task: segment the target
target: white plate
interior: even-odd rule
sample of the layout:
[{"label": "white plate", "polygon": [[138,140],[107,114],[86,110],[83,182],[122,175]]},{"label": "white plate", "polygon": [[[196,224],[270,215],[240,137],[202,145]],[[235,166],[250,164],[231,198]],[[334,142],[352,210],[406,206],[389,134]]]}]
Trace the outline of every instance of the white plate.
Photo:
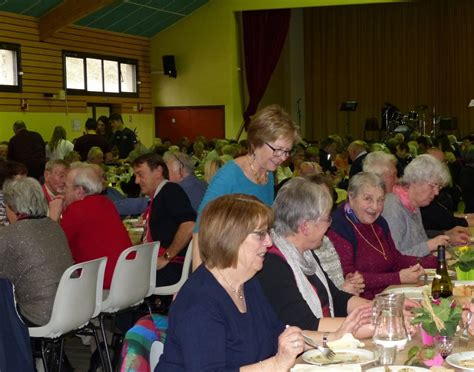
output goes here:
[{"label": "white plate", "polygon": [[468,352],[464,352],[452,354],[447,357],[446,360],[447,363],[456,368],[458,368],[465,371],[474,371],[474,367],[472,368],[468,368],[464,367],[459,363],[462,361],[467,359],[470,360],[474,360],[474,351],[466,351]]},{"label": "white plate", "polygon": [[454,286],[460,286],[465,285],[472,286],[474,285],[474,281],[464,280],[466,281],[460,280],[456,280],[452,281],[452,282]]},{"label": "white plate", "polygon": [[323,366],[328,365],[328,366],[341,365],[347,365],[351,364],[354,365],[358,364],[361,365],[365,365],[371,363],[376,360],[374,352],[364,349],[347,349],[335,350],[336,358],[338,358],[338,354],[350,354],[350,356],[358,356],[358,362],[353,362],[349,360],[346,361],[342,360],[338,363],[334,363],[334,360],[324,362],[324,360],[318,361],[313,358],[321,358],[322,356],[320,351],[315,349],[316,350],[310,350],[306,352],[302,355],[302,359],[307,363],[315,365]]},{"label": "white plate", "polygon": [[428,288],[428,286],[420,286],[418,287],[399,287],[387,289],[382,292],[386,293],[403,294],[404,294],[405,298],[414,299],[422,299],[422,294],[423,290]]},{"label": "white plate", "polygon": [[418,372],[429,371],[429,369],[420,367],[413,366],[395,365],[394,365],[387,366],[388,370],[389,371],[387,371],[384,366],[376,367],[368,369],[365,371],[368,372],[397,372],[401,370],[406,369],[406,372]]}]

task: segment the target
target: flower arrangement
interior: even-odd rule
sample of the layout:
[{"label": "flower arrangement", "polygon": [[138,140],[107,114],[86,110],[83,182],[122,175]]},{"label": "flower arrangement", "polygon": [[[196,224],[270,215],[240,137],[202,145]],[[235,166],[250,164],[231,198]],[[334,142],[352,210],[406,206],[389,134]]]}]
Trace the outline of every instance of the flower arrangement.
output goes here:
[{"label": "flower arrangement", "polygon": [[421,324],[422,329],[430,335],[433,336],[438,335],[451,337],[455,335],[459,323],[461,319],[462,311],[462,307],[455,302],[452,297],[448,298],[431,299],[427,291],[423,291],[423,298],[421,302],[422,306],[419,308],[414,308],[412,311],[416,314],[412,321],[412,324]]},{"label": "flower arrangement", "polygon": [[461,280],[470,280],[474,279],[474,251],[468,246],[464,246],[460,247],[456,247],[454,251],[454,255],[456,256],[457,260],[453,266],[456,270],[458,278]]}]

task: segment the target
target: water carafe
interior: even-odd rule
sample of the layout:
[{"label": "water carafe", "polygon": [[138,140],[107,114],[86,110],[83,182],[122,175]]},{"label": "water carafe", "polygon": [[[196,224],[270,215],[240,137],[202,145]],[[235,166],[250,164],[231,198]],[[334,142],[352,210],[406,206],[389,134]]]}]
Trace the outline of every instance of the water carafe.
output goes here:
[{"label": "water carafe", "polygon": [[374,320],[375,328],[373,338],[374,343],[387,347],[391,347],[396,346],[398,350],[402,350],[406,345],[408,338],[407,331],[405,325],[403,312],[404,304],[404,294],[380,294],[382,295],[377,295],[374,301]]}]

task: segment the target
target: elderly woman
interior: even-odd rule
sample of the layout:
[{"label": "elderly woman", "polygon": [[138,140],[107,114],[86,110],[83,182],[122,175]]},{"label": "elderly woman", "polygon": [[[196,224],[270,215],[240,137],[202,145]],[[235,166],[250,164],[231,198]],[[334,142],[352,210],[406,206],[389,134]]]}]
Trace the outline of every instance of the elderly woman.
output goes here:
[{"label": "elderly woman", "polygon": [[412,256],[405,256],[397,250],[392,239],[389,226],[381,214],[384,208],[385,188],[383,180],[377,174],[362,172],[351,178],[348,189],[348,201],[333,213],[333,222],[327,235],[334,245],[339,255],[344,273],[350,273],[356,270],[362,274],[366,286],[361,296],[368,299],[373,299],[375,295],[383,291],[387,286],[395,284],[416,283],[420,275],[424,273],[423,267],[436,267],[436,260],[433,255],[422,259]]},{"label": "elderly woman", "polygon": [[[294,143],[298,137],[298,128],[287,113],[280,106],[274,105],[265,108],[258,112],[248,127],[247,136],[249,153],[226,163],[213,178],[207,189],[198,211],[198,217],[207,203],[219,196],[227,194],[240,193],[256,196],[261,201],[267,205],[272,205],[274,197],[274,183],[273,172],[289,157]],[[195,227],[195,235],[193,239],[193,269],[200,265],[199,249],[196,244],[198,240],[196,236],[198,232]]]},{"label": "elderly woman", "polygon": [[448,168],[442,163],[431,155],[423,154],[414,159],[406,168],[399,185],[395,185],[391,194],[387,194],[383,214],[390,228],[396,248],[403,254],[421,257],[425,256],[436,250],[438,245],[455,244],[464,244],[470,239],[464,230],[460,231],[456,228],[447,231],[429,240],[423,226],[420,207],[429,205],[442,187],[448,184],[450,177]]},{"label": "elderly woman", "polygon": [[366,156],[363,162],[363,171],[372,173],[376,174],[381,177],[385,185],[385,189],[386,193],[391,193],[398,180],[397,173],[397,158],[392,154],[387,153],[383,151],[375,151],[366,155]]},{"label": "elderly woman", "polygon": [[266,251],[271,244],[268,231],[272,218],[271,210],[253,196],[240,194],[222,196],[209,203],[204,210],[200,220],[199,245],[203,264],[199,267],[182,287],[170,309],[169,324],[164,350],[156,370],[163,371],[275,371],[289,370],[294,364],[296,356],[305,349],[301,330],[295,327],[285,328],[285,324],[279,320],[266,300],[257,280],[254,276],[262,267]]},{"label": "elderly woman", "polygon": [[49,321],[58,284],[63,273],[73,262],[66,237],[59,225],[47,217],[48,205],[40,185],[34,178],[22,178],[15,180],[7,181],[3,189],[8,218],[11,225],[2,228],[2,239],[0,239],[0,277],[9,279],[15,286],[16,297],[20,312],[29,325],[42,326]]},{"label": "elderly woman", "polygon": [[330,214],[332,203],[331,197],[325,187],[313,183],[302,178],[293,178],[280,189],[273,206],[275,217],[274,226],[271,235],[274,244],[269,250],[264,262],[264,266],[258,277],[266,296],[281,320],[287,324],[295,325],[301,328],[316,331],[311,336],[320,342],[324,337],[329,340],[337,339],[348,332],[356,333],[358,337],[368,337],[373,330],[363,324],[369,321],[371,311],[369,301],[339,290],[328,277],[321,267],[318,259],[313,251],[320,246],[324,235],[331,222]]}]

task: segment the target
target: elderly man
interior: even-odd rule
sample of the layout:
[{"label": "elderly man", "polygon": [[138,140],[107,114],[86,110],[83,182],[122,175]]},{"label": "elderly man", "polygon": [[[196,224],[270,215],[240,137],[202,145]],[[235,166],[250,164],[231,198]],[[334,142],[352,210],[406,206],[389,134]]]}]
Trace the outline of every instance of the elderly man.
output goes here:
[{"label": "elderly man", "polygon": [[192,236],[196,214],[192,207],[188,197],[179,184],[168,182],[168,169],[165,163],[158,154],[148,153],[138,157],[132,164],[136,178],[136,182],[140,187],[143,194],[149,196],[151,200],[149,207],[144,215],[145,227],[145,241],[160,241],[161,247],[158,263],[157,286],[167,285],[175,283],[180,279],[186,248]]},{"label": "elderly man", "polygon": [[65,180],[67,172],[69,168],[69,164],[63,160],[59,159],[55,160],[51,160],[46,163],[44,175],[44,183],[42,186],[43,192],[49,204],[53,199],[55,199],[59,196],[64,194],[65,184]]},{"label": "elderly man", "polygon": [[169,151],[164,154],[163,158],[168,168],[169,176],[169,180],[180,185],[186,193],[194,210],[197,211],[206,190],[207,184],[197,178],[194,174],[194,168],[192,159],[187,154],[179,152],[176,153]]},{"label": "elderly man", "polygon": [[354,140],[348,147],[348,154],[351,161],[352,162],[349,173],[349,178],[362,171],[362,166],[364,158],[367,156],[367,143],[361,140]]},{"label": "elderly man", "polygon": [[395,185],[398,181],[397,172],[397,161],[396,157],[392,154],[387,153],[382,151],[375,151],[366,155],[363,162],[363,171],[366,172],[374,173],[381,177],[385,183],[385,187],[386,193],[391,193]]},{"label": "elderly man", "polygon": [[7,156],[8,160],[13,160],[24,164],[28,169],[28,175],[37,179],[43,174],[46,161],[45,146],[44,140],[39,133],[27,130],[26,124],[22,121],[16,121],[13,126],[13,130],[15,134],[9,141]]},{"label": "elderly man", "polygon": [[132,245],[127,232],[112,202],[106,197],[100,194],[103,188],[102,181],[94,165],[78,164],[71,168],[66,177],[65,186],[64,209],[62,216],[61,225],[66,235],[75,262],[82,262],[106,256],[107,260],[104,281],[104,288],[110,288],[113,272],[118,258],[121,252]]}]

